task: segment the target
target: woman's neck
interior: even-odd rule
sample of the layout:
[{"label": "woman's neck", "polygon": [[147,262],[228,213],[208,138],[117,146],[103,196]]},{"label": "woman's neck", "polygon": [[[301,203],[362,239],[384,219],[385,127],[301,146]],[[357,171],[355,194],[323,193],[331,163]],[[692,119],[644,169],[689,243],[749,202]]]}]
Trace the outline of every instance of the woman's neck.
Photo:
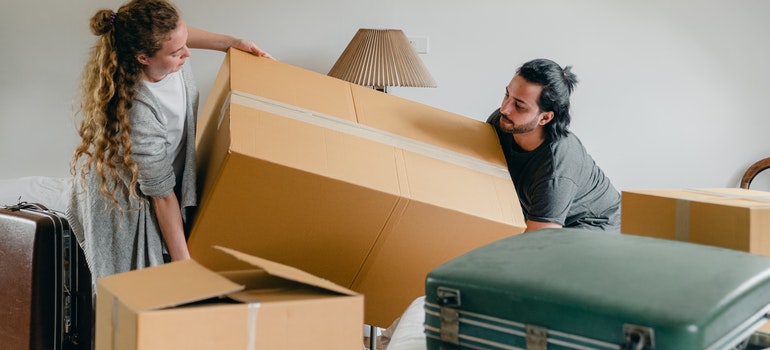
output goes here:
[{"label": "woman's neck", "polygon": [[142,74],[142,79],[146,81],[154,83],[163,80],[167,75],[168,74],[159,75],[161,76],[155,75],[154,76],[151,72],[143,71]]}]

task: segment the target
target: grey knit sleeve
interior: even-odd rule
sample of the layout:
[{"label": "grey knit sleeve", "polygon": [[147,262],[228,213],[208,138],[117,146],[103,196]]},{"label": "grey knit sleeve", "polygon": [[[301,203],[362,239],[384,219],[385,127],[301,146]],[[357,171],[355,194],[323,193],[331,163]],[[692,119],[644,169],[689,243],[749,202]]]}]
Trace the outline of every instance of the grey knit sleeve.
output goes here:
[{"label": "grey knit sleeve", "polygon": [[172,164],[173,160],[167,155],[168,142],[166,124],[158,112],[147,104],[137,100],[131,110],[131,128],[132,156],[138,167],[138,179],[140,191],[147,196],[163,198],[171,194],[175,185],[175,177]]}]

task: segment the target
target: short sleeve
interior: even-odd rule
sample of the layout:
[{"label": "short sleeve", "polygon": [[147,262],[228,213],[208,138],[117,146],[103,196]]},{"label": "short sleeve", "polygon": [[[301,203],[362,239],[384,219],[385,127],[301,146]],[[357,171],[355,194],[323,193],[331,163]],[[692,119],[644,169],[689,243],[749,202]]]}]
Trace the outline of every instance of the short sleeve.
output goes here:
[{"label": "short sleeve", "polygon": [[571,179],[564,177],[557,177],[540,183],[533,187],[530,195],[532,204],[529,209],[527,219],[539,222],[549,222],[564,225],[577,190],[577,185]]}]

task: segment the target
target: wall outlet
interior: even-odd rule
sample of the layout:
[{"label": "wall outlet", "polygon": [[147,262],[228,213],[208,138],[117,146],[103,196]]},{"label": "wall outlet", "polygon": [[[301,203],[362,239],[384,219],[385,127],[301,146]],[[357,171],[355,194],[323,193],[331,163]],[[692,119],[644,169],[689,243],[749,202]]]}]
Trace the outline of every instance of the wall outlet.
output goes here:
[{"label": "wall outlet", "polygon": [[417,36],[413,37],[408,37],[409,42],[418,54],[427,54],[428,52],[428,37],[420,36]]}]

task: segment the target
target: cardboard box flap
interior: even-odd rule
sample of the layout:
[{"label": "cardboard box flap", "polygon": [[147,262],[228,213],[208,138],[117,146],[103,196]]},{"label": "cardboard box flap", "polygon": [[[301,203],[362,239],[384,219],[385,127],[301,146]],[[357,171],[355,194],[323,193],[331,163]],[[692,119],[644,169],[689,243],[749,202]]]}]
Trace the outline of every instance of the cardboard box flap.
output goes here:
[{"label": "cardboard box flap", "polygon": [[350,83],[279,61],[260,57],[235,49],[229,49],[225,61],[229,60],[229,68],[238,74],[230,74],[231,80],[230,90],[242,91],[285,103],[291,105],[303,105],[314,111],[330,115],[350,121],[356,121],[352,95],[350,89]]},{"label": "cardboard box flap", "polygon": [[641,189],[639,190],[624,190],[623,192],[652,196],[665,198],[678,199],[698,200],[709,199],[718,199],[720,196],[713,194],[698,193],[683,189]]},{"label": "cardboard box flap", "polygon": [[268,274],[309,285],[321,288],[338,293],[346,295],[355,295],[358,293],[335,284],[328,280],[318,277],[296,268],[256,257],[227,248],[218,246],[213,247],[255,267],[265,270]]},{"label": "cardboard box flap", "polygon": [[699,189],[694,189],[688,190],[698,193],[713,195],[718,196],[726,200],[734,200],[747,201],[748,205],[752,205],[751,203],[758,206],[766,206],[770,205],[770,193],[764,191],[760,191],[738,188],[701,188]]},{"label": "cardboard box flap", "polygon": [[770,206],[770,196],[767,192],[743,189],[739,188],[694,188],[692,189],[645,190],[624,191],[624,192],[631,193],[695,202],[715,203],[739,207],[750,208],[762,208]]},{"label": "cardboard box flap", "polygon": [[235,292],[245,288],[208,269],[193,260],[186,260],[109,276],[100,279],[100,285],[110,290],[121,290],[120,299],[123,304],[134,310],[141,311],[168,308]]}]

